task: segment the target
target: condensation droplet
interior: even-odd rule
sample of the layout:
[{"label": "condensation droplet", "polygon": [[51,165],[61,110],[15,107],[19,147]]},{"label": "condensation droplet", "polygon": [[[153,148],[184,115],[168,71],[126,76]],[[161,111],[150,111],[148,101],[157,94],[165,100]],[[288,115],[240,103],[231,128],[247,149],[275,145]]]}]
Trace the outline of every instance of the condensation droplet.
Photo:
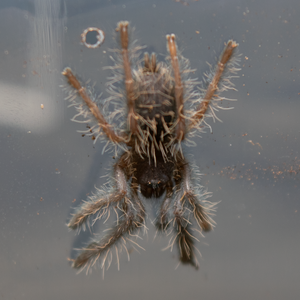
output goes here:
[{"label": "condensation droplet", "polygon": [[[86,29],[85,29],[81,35],[81,42],[88,48],[96,48],[98,47],[104,42],[105,36],[104,32],[100,29],[95,27],[90,27]],[[95,39],[97,40],[93,43],[88,42],[87,39],[89,40],[91,39]],[[92,33],[92,35],[89,34]]]}]

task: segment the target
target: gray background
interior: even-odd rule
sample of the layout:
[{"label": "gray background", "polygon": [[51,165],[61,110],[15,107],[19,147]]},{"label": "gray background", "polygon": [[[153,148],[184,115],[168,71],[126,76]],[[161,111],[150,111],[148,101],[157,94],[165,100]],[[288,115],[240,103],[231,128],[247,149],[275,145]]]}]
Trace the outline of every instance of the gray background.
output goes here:
[{"label": "gray background", "polygon": [[[243,1],[239,0],[141,1],[71,1],[37,0],[33,1],[0,1],[0,38],[0,130],[1,148],[0,173],[1,191],[0,226],[0,299],[163,299],[296,299],[300,296],[299,277],[300,229],[299,184],[300,159],[299,154],[300,68],[299,43],[300,23],[299,18],[300,4],[299,0],[263,0]],[[111,64],[108,49],[115,47],[114,30],[119,20],[129,20],[136,29],[133,38],[138,38],[140,45],[148,45],[147,51],[167,55],[165,34],[173,33],[177,34],[179,47],[197,70],[196,75],[199,79],[208,68],[206,61],[213,63],[228,39],[233,37],[239,44],[239,51],[242,55],[240,77],[234,81],[238,92],[229,92],[225,96],[237,99],[233,104],[234,110],[218,112],[223,122],[210,122],[214,131],[196,139],[197,147],[188,149],[203,174],[202,183],[213,195],[212,201],[220,201],[215,219],[218,225],[196,245],[202,254],[199,271],[185,266],[177,267],[177,252],[161,251],[167,244],[167,238],[159,237],[153,241],[155,230],[148,219],[149,232],[141,244],[147,251],[133,252],[129,263],[124,254],[121,258],[121,271],[114,262],[102,280],[102,271],[98,268],[87,276],[72,269],[67,259],[73,255],[72,248],[81,246],[88,236],[77,236],[65,226],[74,206],[97,186],[101,186],[112,162],[111,154],[101,155],[102,147],[100,143],[93,145],[92,140],[75,132],[85,126],[69,121],[74,114],[73,108],[68,109],[60,86],[64,82],[61,73],[64,67],[71,66],[84,80],[91,79],[97,82],[97,91],[106,97],[105,84],[109,71],[104,71],[103,67]],[[80,46],[80,33],[89,26],[97,26],[106,32],[106,41],[97,51]]]}]

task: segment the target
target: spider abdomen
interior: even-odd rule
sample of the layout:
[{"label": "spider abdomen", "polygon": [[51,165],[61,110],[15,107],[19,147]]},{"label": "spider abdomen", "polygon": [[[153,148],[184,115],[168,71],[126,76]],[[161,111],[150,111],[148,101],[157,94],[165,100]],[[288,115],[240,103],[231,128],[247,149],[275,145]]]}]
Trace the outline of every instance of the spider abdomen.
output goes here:
[{"label": "spider abdomen", "polygon": [[135,95],[136,93],[135,107],[139,120],[139,125],[143,131],[149,131],[156,136],[160,137],[162,131],[168,130],[172,125],[176,116],[175,114],[176,110],[174,84],[172,80],[163,72],[165,68],[160,68],[161,71],[153,73],[153,72],[141,73],[136,82],[136,88]]}]

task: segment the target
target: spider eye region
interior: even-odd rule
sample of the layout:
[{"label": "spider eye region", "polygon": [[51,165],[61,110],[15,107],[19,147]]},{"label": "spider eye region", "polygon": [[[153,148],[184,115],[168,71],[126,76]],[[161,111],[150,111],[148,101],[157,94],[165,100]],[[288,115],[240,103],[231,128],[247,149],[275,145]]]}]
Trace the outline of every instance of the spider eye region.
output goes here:
[{"label": "spider eye region", "polygon": [[165,190],[166,184],[167,183],[160,180],[154,179],[153,179],[152,180],[141,184],[141,191],[142,195],[146,198],[158,198],[162,196]]},{"label": "spider eye region", "polygon": [[154,166],[143,169],[142,175],[138,177],[139,179],[140,190],[142,195],[146,198],[160,198],[164,193],[166,189],[167,183],[171,181],[171,176],[169,176],[169,174],[164,173],[163,167],[164,166],[160,164],[155,167]]},{"label": "spider eye region", "polygon": [[163,185],[162,181],[154,179],[155,180],[148,181],[147,186],[148,187],[154,189],[154,190],[157,189],[161,188],[164,184]]}]

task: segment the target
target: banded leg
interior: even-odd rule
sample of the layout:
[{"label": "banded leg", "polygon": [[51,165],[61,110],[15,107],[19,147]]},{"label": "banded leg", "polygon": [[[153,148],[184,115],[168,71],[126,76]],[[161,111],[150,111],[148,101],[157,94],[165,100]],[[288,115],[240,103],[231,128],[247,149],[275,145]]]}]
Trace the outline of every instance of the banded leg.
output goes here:
[{"label": "banded leg", "polygon": [[134,100],[135,102],[134,93],[134,82],[132,76],[130,63],[128,46],[129,42],[128,31],[128,27],[129,23],[126,21],[119,22],[116,30],[120,32],[121,43],[122,53],[123,64],[125,76],[125,83],[127,99],[128,113],[128,120],[130,132],[134,135],[138,135],[138,124],[137,122],[138,118],[134,110]]},{"label": "banded leg", "polygon": [[196,110],[197,110],[195,114],[193,115],[191,119],[191,123],[189,125],[189,129],[193,128],[194,127],[200,122],[201,122],[203,118],[209,107],[210,103],[216,92],[217,91],[219,82],[226,66],[226,65],[232,56],[234,52],[235,49],[238,45],[235,41],[231,40],[229,40],[221,56],[216,68],[214,76],[211,81],[207,89],[204,97],[199,106]]},{"label": "banded leg", "polygon": [[100,128],[102,128],[107,137],[113,142],[116,143],[124,142],[126,137],[124,136],[122,137],[117,135],[112,128],[112,127],[105,119],[95,102],[92,101],[88,95],[85,88],[82,86],[73,73],[71,69],[67,67],[63,70],[62,74],[67,77],[69,84],[74,88],[75,88],[88,107],[89,109],[96,119]]},{"label": "banded leg", "polygon": [[172,34],[166,36],[168,45],[168,48],[170,53],[172,65],[174,73],[175,83],[175,98],[177,113],[178,119],[177,117],[176,134],[176,138],[178,142],[180,142],[184,139],[186,127],[185,129],[184,109],[183,88],[183,87],[181,79],[178,59],[177,52],[177,48],[175,40],[175,36],[176,35]]}]

